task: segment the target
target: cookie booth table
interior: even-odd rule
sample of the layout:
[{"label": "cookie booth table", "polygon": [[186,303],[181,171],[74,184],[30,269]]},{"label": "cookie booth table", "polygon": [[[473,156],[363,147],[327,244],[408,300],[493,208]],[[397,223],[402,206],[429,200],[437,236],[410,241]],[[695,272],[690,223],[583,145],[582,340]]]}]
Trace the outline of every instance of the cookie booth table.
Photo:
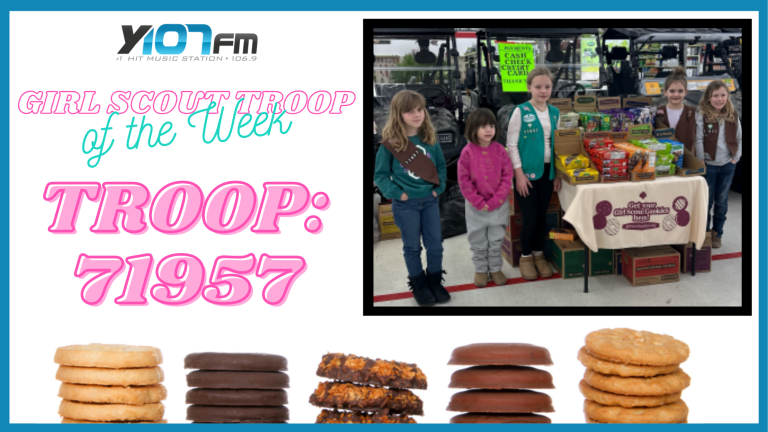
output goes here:
[{"label": "cookie booth table", "polygon": [[[706,233],[708,190],[705,178],[701,176],[688,177],[671,176],[649,181],[585,184],[576,186],[564,183],[558,193],[562,209],[565,213],[563,219],[573,225],[585,247],[585,268],[588,269],[589,250],[608,249],[618,249],[664,245],[694,243],[693,254],[695,263],[695,250],[703,245]],[[585,292],[588,292],[588,271],[585,270]]]}]

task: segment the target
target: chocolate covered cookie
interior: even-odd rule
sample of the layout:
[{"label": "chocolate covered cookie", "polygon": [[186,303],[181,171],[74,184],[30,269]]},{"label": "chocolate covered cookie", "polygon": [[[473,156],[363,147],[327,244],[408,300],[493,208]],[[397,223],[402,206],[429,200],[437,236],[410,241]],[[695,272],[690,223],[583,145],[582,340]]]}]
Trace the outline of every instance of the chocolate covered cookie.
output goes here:
[{"label": "chocolate covered cookie", "polygon": [[449,423],[470,423],[475,424],[479,423],[494,424],[512,423],[521,424],[550,424],[552,420],[545,416],[534,414],[503,414],[481,413],[467,413],[452,417]]},{"label": "chocolate covered cookie", "polygon": [[184,361],[186,369],[212,370],[237,371],[263,371],[268,372],[287,371],[287,361],[285,357],[271,354],[251,353],[209,353],[193,353],[186,356]]},{"label": "chocolate covered cookie", "polygon": [[554,412],[550,396],[546,394],[528,390],[471,390],[457,393],[451,397],[447,410],[452,411],[483,413],[521,413]]},{"label": "chocolate covered cookie", "polygon": [[386,409],[393,413],[419,415],[423,415],[423,402],[409,390],[392,389],[340,382],[327,382],[320,384],[308,401],[312,404],[320,407],[375,412]]},{"label": "chocolate covered cookie", "polygon": [[555,389],[551,373],[531,367],[522,366],[476,366],[456,371],[452,374],[449,388],[482,389]]},{"label": "chocolate covered cookie", "polygon": [[521,343],[479,343],[459,347],[453,350],[448,365],[551,365],[553,364],[549,351],[545,348],[529,344]]},{"label": "chocolate covered cookie", "polygon": [[280,389],[289,388],[289,376],[281,372],[262,372],[240,371],[204,371],[198,370],[189,373],[186,377],[188,386],[193,387],[215,389]]},{"label": "chocolate covered cookie", "polygon": [[187,420],[203,423],[273,423],[284,422],[289,419],[289,412],[287,408],[283,406],[269,407],[252,407],[216,406],[190,405],[187,410]]},{"label": "chocolate covered cookie", "polygon": [[360,357],[354,355],[330,354],[323,355],[322,360],[317,369],[317,375],[323,377],[344,381],[401,388],[426,389],[427,385],[426,377],[420,369],[414,364],[410,364],[394,361],[390,361]]},{"label": "chocolate covered cookie", "polygon": [[186,395],[186,404],[229,406],[279,406],[288,403],[287,394],[284,390],[264,389],[210,389],[199,388],[189,390]]}]

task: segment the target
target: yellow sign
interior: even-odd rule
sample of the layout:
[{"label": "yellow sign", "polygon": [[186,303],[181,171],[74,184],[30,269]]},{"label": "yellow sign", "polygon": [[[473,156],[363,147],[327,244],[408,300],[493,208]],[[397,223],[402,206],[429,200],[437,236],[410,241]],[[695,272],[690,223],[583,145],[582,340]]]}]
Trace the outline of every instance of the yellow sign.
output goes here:
[{"label": "yellow sign", "polygon": [[661,94],[661,91],[658,82],[648,81],[650,82],[645,82],[646,94],[650,95],[654,95]]}]

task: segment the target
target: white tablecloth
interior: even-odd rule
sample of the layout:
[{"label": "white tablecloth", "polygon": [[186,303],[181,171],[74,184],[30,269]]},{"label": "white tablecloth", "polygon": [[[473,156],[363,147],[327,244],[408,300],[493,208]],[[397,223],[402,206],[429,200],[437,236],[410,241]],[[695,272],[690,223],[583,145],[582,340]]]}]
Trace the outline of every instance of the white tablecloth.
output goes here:
[{"label": "white tablecloth", "polygon": [[683,244],[694,241],[698,249],[703,244],[706,232],[708,193],[707,183],[703,176],[687,177],[671,176],[657,179],[653,181],[608,183],[599,183],[574,186],[563,183],[559,196],[561,206],[565,212],[563,219],[573,225],[583,243],[593,251],[600,249],[618,249],[659,245]]}]

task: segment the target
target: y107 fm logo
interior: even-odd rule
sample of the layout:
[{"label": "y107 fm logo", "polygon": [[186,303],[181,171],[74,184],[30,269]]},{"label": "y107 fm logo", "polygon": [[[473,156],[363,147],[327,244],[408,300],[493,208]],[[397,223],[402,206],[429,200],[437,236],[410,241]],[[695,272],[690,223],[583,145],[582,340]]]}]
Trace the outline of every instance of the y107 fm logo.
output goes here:
[{"label": "y107 fm logo", "polygon": [[[132,25],[122,25],[124,44],[117,54],[129,54],[134,47],[143,39],[142,55],[153,55],[152,48],[153,44],[157,54],[166,55],[177,55],[183,53],[187,46],[187,33],[201,33],[203,37],[202,42],[201,55],[210,55],[212,31],[208,25],[200,24],[163,24],[157,28],[156,32],[152,25],[142,25],[134,32]],[[234,46],[234,54],[240,54],[241,45],[243,49],[242,54],[249,54],[256,54],[258,38],[256,34],[248,33],[219,33],[213,40],[213,54],[219,54],[220,48],[226,46]],[[178,40],[175,46],[165,46],[163,37],[170,32],[178,33]]]}]

